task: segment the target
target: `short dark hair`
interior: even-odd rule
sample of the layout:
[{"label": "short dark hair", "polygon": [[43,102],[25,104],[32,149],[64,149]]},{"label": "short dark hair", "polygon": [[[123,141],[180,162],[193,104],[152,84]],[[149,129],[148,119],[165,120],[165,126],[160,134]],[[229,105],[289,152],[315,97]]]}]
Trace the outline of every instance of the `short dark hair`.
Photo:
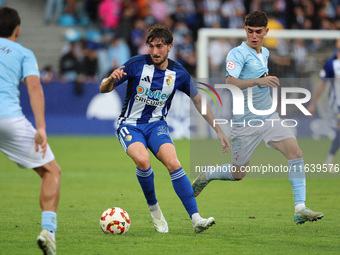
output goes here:
[{"label": "short dark hair", "polygon": [[172,43],[173,41],[173,37],[172,33],[168,27],[161,25],[159,25],[157,24],[148,29],[148,36],[145,43],[149,45],[155,38],[157,38],[161,39],[164,44],[168,45]]},{"label": "short dark hair", "polygon": [[14,32],[15,28],[21,24],[21,21],[18,12],[14,9],[7,7],[0,7],[0,37],[4,37],[6,38],[12,36],[13,32]]},{"label": "short dark hair", "polygon": [[249,14],[245,17],[245,26],[258,27],[267,27],[268,22],[268,18],[265,12],[253,11],[255,12],[253,12]]}]

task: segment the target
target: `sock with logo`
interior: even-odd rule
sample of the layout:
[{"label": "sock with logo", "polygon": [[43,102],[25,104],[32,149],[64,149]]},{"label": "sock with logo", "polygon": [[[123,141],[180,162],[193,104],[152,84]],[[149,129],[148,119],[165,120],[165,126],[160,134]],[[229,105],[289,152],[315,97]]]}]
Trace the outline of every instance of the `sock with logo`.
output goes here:
[{"label": "sock with logo", "polygon": [[177,194],[189,215],[191,217],[194,213],[198,213],[197,205],[191,185],[190,181],[185,172],[182,168],[179,168],[179,169],[175,171],[170,173],[170,175],[174,189],[176,193]]},{"label": "sock with logo", "polygon": [[44,229],[48,230],[48,234],[55,243],[55,233],[57,229],[57,216],[56,212],[50,211],[43,211],[42,213],[41,228]]}]

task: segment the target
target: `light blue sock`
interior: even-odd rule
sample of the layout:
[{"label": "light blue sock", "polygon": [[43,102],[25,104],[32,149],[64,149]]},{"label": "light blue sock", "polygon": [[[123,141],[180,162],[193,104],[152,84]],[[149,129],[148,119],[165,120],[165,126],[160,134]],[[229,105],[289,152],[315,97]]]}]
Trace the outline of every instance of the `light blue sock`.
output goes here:
[{"label": "light blue sock", "polygon": [[212,166],[206,166],[209,168],[205,170],[207,171],[207,176],[209,180],[224,180],[235,181],[232,175],[232,171],[231,173],[232,168],[232,164],[224,164],[224,165],[216,167]]},{"label": "light blue sock", "polygon": [[191,215],[198,212],[196,200],[194,196],[193,190],[191,186],[191,183],[185,172],[182,168],[179,168],[179,169],[175,171],[170,173],[171,178],[174,189],[176,193],[177,194],[189,215],[191,218]]},{"label": "light blue sock", "polygon": [[301,203],[305,203],[306,197],[306,183],[304,167],[304,162],[303,158],[298,158],[300,159],[288,160],[289,166],[289,179],[292,187],[294,199],[294,205],[300,204]]},{"label": "light blue sock", "polygon": [[43,229],[47,229],[49,231],[56,232],[57,228],[57,214],[55,212],[49,211],[43,211],[42,214],[41,228]]},{"label": "light blue sock", "polygon": [[136,172],[137,178],[140,184],[142,189],[148,205],[155,205],[157,202],[154,185],[154,174],[152,169],[150,165],[149,169],[145,170],[142,170],[137,167],[136,168]]}]

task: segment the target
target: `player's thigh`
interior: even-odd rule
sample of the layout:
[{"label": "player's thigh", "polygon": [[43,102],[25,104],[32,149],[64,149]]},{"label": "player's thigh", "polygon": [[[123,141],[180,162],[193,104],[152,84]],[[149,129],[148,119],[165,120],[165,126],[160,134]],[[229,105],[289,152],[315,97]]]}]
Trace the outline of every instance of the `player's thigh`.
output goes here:
[{"label": "player's thigh", "polygon": [[36,131],[30,122],[24,117],[18,118],[10,118],[0,119],[0,150],[11,160],[16,163],[21,168],[35,168],[40,167],[54,160],[54,156],[48,144],[46,152],[44,159],[42,156],[42,151],[40,147],[37,153],[35,147],[35,142],[34,138]]},{"label": "player's thigh", "polygon": [[137,127],[129,125],[121,125],[117,131],[118,137],[121,145],[125,151],[132,159],[136,163],[137,167],[141,168],[142,170],[146,170],[150,165],[150,161],[149,154],[147,150],[147,144],[146,139],[142,131]]},{"label": "player's thigh", "polygon": [[157,153],[156,157],[166,166],[170,173],[177,170],[182,167],[177,157],[176,151],[174,145],[170,143],[165,143],[161,145]]},{"label": "player's thigh", "polygon": [[147,146],[146,139],[143,133],[138,127],[130,125],[121,125],[117,130],[117,134],[119,141],[126,153],[128,148],[128,147],[133,144],[137,142],[142,143],[146,149]]},{"label": "player's thigh", "polygon": [[279,150],[287,159],[293,159],[302,157],[302,152],[299,147],[295,136],[291,129],[282,125],[280,121],[273,124],[269,123],[270,122],[266,123],[266,128],[264,132],[264,141],[267,147]]},{"label": "player's thigh", "polygon": [[238,166],[242,166],[246,164],[250,161],[252,155],[255,150],[261,142],[263,140],[261,127],[251,127],[248,126],[244,127],[233,127],[231,133],[231,143],[232,161],[233,165]]},{"label": "player's thigh", "polygon": [[153,154],[157,157],[157,154],[160,148],[163,144],[174,144],[171,138],[168,127],[165,121],[158,121],[156,122],[151,124],[148,130],[147,135],[147,145]]}]

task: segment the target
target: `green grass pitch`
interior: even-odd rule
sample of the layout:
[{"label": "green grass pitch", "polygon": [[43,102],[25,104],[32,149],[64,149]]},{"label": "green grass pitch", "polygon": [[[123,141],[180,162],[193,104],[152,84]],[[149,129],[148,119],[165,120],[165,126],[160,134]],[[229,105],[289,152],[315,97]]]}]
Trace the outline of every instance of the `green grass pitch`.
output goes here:
[{"label": "green grass pitch", "polygon": [[[144,197],[135,175],[135,167],[130,158],[126,155],[116,139],[111,137],[50,137],[49,142],[59,164],[62,168],[61,195],[58,211],[57,254],[91,254],[95,255],[116,254],[338,254],[340,250],[340,227],[339,210],[340,178],[307,179],[307,206],[314,210],[321,210],[326,215],[322,220],[297,226],[293,220],[293,197],[288,178],[266,179],[246,178],[240,182],[230,182],[216,181],[211,183],[197,199],[198,207],[203,217],[214,216],[217,224],[202,234],[194,234],[189,217],[173,190],[170,178],[164,166],[152,156],[152,164],[155,174],[155,182],[157,198],[169,225],[169,234],[160,234],[154,230]],[[40,177],[31,170],[20,169],[0,152],[0,254],[41,254],[35,240],[40,231],[41,212],[38,199],[40,184]],[[99,226],[99,220],[102,212],[112,206],[123,207],[131,216],[131,228],[125,236],[104,235]],[[306,163],[315,160],[322,163],[326,157],[331,142],[327,140],[314,141],[303,137],[299,142]],[[281,154],[267,148],[262,144],[254,153],[251,164],[258,164],[268,159],[268,163],[287,162]],[[175,141],[180,162],[189,175],[190,153],[190,142],[186,140]],[[226,155],[226,163],[231,161],[230,155]],[[340,163],[338,154],[334,163]]]}]

